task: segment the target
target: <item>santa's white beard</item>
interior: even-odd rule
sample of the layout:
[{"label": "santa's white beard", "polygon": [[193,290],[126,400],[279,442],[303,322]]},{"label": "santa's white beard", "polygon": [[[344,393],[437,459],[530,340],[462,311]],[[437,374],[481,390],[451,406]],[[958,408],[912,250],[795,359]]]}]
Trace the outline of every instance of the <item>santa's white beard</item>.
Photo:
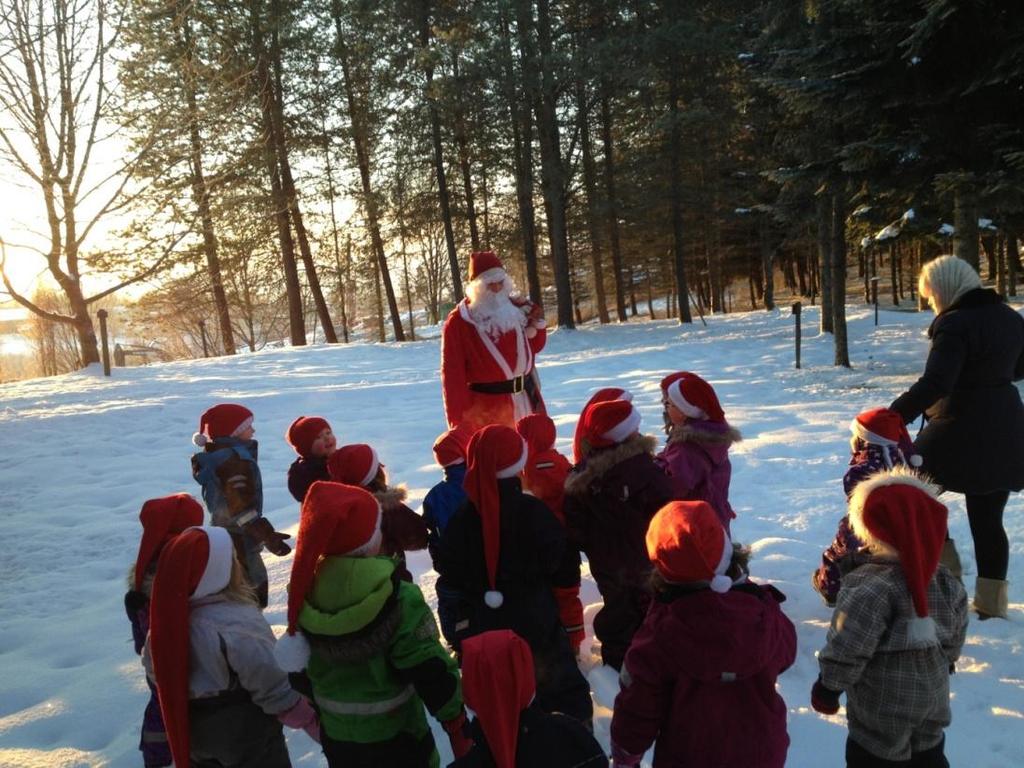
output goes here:
[{"label": "santa's white beard", "polygon": [[510,298],[512,287],[511,281],[506,278],[502,290],[498,292],[491,291],[486,283],[476,280],[467,285],[467,295],[469,299],[469,312],[474,322],[496,341],[504,333],[515,329],[525,327],[527,319],[522,310],[513,303]]}]

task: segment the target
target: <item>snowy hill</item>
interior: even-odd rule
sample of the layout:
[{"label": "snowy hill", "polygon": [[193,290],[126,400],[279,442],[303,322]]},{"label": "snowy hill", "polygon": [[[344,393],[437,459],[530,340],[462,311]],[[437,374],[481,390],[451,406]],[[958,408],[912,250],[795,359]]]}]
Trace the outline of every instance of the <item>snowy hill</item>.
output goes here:
[{"label": "snowy hill", "polygon": [[[444,425],[438,380],[439,342],[270,350],[251,355],[115,370],[111,380],[94,371],[0,386],[0,486],[3,490],[4,530],[0,546],[0,766],[130,766],[142,764],[136,748],[146,691],[121,601],[139,537],[138,510],[144,499],[182,490],[199,495],[189,473],[190,439],[202,410],[219,400],[240,401],[253,409],[265,489],[265,512],[278,528],[294,532],[299,510],[285,488],[285,472],[294,455],[282,437],[290,421],[301,414],[326,416],[343,442],[369,442],[376,447],[393,481],[407,483],[414,507],[438,477],[429,448]],[[715,384],[730,422],[746,437],[733,450],[733,537],[754,547],[753,577],[773,582],[790,597],[783,607],[798,628],[799,658],[779,682],[790,713],[789,766],[842,765],[845,718],[820,716],[809,708],[809,694],[830,614],[810,587],[809,576],[843,512],[842,476],[848,457],[848,422],[861,408],[889,404],[923,369],[929,313],[884,313],[877,329],[868,310],[850,309],[851,370],[832,368],[831,337],[816,335],[817,307],[805,311],[804,369],[794,370],[792,320],[787,312],[730,315],[685,328],[666,321],[553,333],[540,360],[544,392],[566,453],[579,408],[594,389],[612,384],[632,389],[647,432],[661,434],[659,379],[672,369],[694,370]],[[1005,515],[1011,543],[1011,621],[971,622],[968,641],[952,683],[954,721],[946,736],[950,764],[981,768],[1024,765],[1024,635],[1021,631],[1024,565],[1024,500],[1013,495]],[[596,733],[605,745],[617,680],[599,665],[588,672],[595,695]],[[961,497],[951,497],[951,530],[964,560],[969,590],[974,584],[973,552]],[[266,556],[273,588],[267,618],[281,631],[289,560]],[[297,765],[324,765],[316,746],[302,733],[290,733],[289,745]],[[414,553],[409,564],[430,601],[434,575],[426,553]],[[599,600],[589,580],[583,590],[584,603]]]}]

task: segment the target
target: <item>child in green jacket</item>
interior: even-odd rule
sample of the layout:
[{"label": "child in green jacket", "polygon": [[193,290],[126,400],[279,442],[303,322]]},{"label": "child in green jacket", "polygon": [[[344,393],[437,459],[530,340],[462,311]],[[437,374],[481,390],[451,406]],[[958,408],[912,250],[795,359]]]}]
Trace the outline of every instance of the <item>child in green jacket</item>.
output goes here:
[{"label": "child in green jacket", "polygon": [[397,577],[395,559],[379,556],[381,509],[372,495],[360,488],[319,480],[311,486],[303,503],[289,589],[287,634],[278,643],[278,661],[287,671],[307,670],[320,714],[323,751],[330,766],[436,768],[441,761],[424,714],[424,706],[445,728],[457,757],[469,750],[470,742],[463,732],[465,716],[457,664],[441,644],[434,618],[418,587]]}]

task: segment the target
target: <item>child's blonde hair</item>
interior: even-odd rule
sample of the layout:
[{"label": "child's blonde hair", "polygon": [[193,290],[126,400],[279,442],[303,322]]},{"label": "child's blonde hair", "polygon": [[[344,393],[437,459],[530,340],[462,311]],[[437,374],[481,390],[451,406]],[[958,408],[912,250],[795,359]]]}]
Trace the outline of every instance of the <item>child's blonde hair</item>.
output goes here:
[{"label": "child's blonde hair", "polygon": [[232,553],[232,567],[231,574],[228,584],[222,591],[226,598],[234,602],[247,603],[255,605],[259,604],[255,588],[248,579],[244,568],[238,558],[236,553]]}]

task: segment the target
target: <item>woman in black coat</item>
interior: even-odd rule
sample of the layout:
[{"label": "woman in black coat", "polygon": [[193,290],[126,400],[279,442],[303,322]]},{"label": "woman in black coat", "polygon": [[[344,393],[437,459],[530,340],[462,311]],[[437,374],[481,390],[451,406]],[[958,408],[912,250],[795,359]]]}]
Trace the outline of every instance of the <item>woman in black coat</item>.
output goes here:
[{"label": "woman in black coat", "polygon": [[974,606],[982,618],[1007,615],[1008,540],[1002,523],[1003,511],[1010,492],[1024,489],[1024,407],[1014,381],[1024,378],[1024,318],[1006,304],[997,292],[982,287],[979,276],[966,261],[946,255],[923,266],[920,278],[920,292],[937,314],[927,333],[932,343],[922,378],[890,405],[909,423],[923,413],[928,421],[914,444],[924,461],[923,469],[946,490],[964,493],[978,567]]}]

